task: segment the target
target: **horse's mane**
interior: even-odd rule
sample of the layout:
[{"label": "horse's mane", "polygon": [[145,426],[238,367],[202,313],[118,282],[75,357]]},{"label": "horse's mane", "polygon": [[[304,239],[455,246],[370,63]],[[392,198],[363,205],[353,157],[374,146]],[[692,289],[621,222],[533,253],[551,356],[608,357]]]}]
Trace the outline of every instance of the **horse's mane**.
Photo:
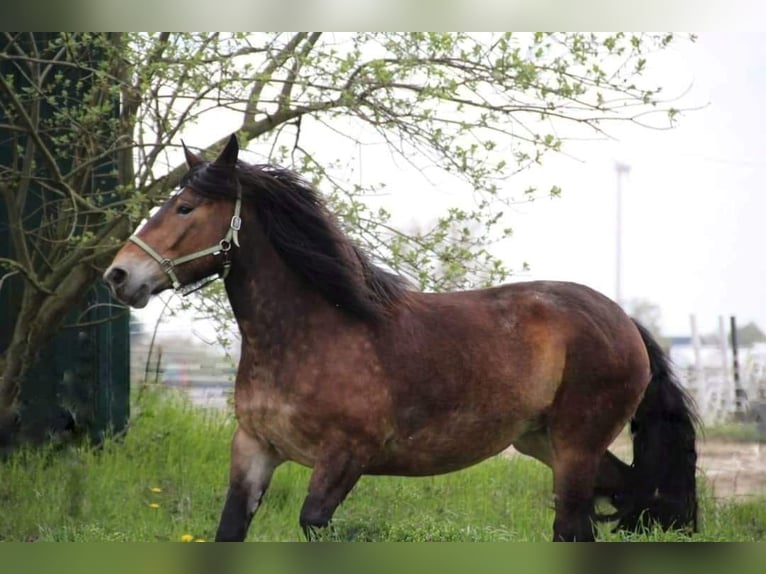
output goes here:
[{"label": "horse's mane", "polygon": [[215,163],[205,162],[192,168],[183,178],[181,184],[206,195],[236,197],[238,184],[241,188],[244,201],[254,201],[256,216],[268,240],[287,266],[321,294],[327,301],[360,318],[371,320],[379,319],[388,313],[392,304],[406,296],[408,285],[406,280],[373,264],[369,257],[343,233],[334,217],[327,209],[317,189],[299,175],[287,169],[268,165],[251,165],[239,160],[235,171]]}]

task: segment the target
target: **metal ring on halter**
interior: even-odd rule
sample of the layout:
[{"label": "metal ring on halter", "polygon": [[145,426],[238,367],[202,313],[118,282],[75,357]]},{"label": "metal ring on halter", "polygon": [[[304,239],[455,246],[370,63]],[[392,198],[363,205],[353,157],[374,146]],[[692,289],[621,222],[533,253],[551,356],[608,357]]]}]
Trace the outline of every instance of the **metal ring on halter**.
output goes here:
[{"label": "metal ring on halter", "polygon": [[227,253],[231,248],[231,242],[225,239],[223,239],[219,242],[220,252]]}]

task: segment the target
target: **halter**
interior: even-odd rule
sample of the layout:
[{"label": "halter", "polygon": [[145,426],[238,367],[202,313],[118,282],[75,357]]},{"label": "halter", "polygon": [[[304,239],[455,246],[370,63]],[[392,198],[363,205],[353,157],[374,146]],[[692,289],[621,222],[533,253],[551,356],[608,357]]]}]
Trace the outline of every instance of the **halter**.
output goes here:
[{"label": "halter", "polygon": [[[172,282],[173,289],[185,296],[203,288],[218,278],[225,279],[229,272],[231,265],[229,254],[232,244],[239,246],[238,233],[241,227],[241,220],[240,216],[242,195],[240,188],[239,190],[229,228],[225,236],[215,245],[191,254],[172,259],[163,257],[135,234],[128,239],[137,245],[161,266]],[[223,268],[219,273],[218,277],[212,277],[188,285],[182,286],[175,273],[175,268],[183,264],[211,255],[217,256],[221,252],[224,256]]]}]

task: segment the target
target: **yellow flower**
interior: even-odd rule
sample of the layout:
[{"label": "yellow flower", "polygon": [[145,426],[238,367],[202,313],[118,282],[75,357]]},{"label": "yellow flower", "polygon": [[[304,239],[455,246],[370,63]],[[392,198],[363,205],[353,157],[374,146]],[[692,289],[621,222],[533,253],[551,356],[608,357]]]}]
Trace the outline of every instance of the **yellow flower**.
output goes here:
[{"label": "yellow flower", "polygon": [[194,536],[191,534],[183,534],[181,537],[181,541],[184,542],[191,542],[194,540]]},{"label": "yellow flower", "polygon": [[193,540],[195,541],[193,542],[206,542],[206,540],[202,538],[197,538]]},{"label": "yellow flower", "polygon": [[154,493],[161,493],[162,491],[162,489],[158,487],[154,487],[150,488],[150,491]]},{"label": "yellow flower", "polygon": [[148,505],[150,508],[157,509],[161,506],[160,505],[156,503],[149,503]]}]

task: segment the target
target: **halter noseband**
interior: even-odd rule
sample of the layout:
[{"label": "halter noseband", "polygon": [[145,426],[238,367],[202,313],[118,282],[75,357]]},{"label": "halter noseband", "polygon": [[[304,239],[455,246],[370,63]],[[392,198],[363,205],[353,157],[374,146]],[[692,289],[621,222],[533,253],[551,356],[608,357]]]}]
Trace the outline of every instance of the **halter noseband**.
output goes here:
[{"label": "halter noseband", "polygon": [[241,201],[242,197],[240,188],[235,204],[234,211],[227,234],[215,245],[191,254],[172,259],[165,258],[135,234],[129,237],[129,240],[137,245],[161,266],[172,282],[173,289],[185,296],[206,286],[219,277],[212,277],[183,287],[174,272],[176,267],[194,260],[210,255],[224,254],[223,268],[219,273],[220,279],[225,279],[230,271],[231,263],[228,253],[231,249],[232,243],[239,247],[238,233],[241,228]]}]

